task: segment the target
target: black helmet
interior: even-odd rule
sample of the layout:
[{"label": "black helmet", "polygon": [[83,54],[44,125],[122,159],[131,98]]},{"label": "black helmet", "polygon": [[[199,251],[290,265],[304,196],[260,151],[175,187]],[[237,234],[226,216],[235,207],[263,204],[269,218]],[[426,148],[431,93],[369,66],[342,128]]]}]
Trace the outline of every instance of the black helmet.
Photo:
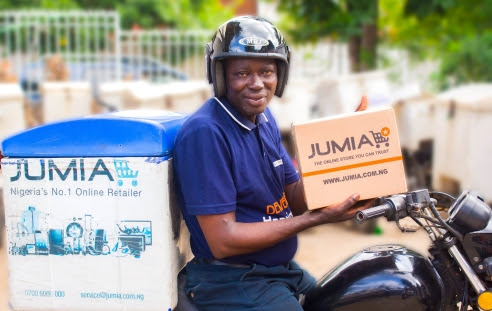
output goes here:
[{"label": "black helmet", "polygon": [[277,60],[278,81],[275,93],[278,97],[281,97],[288,79],[289,68],[290,50],[283,37],[275,26],[268,21],[262,18],[254,16],[240,16],[232,19],[220,26],[213,37],[211,42],[206,45],[206,66],[208,81],[213,84],[215,95],[219,97],[225,95],[225,90],[224,69],[222,60],[233,57],[251,57],[272,58]]}]

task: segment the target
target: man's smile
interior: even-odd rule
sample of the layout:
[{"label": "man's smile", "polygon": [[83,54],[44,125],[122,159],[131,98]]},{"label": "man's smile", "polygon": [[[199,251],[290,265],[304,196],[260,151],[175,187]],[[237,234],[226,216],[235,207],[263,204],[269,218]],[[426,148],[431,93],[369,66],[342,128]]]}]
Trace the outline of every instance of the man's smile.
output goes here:
[{"label": "man's smile", "polygon": [[263,105],[265,100],[266,100],[266,96],[262,95],[258,96],[247,96],[243,98],[247,101],[247,103],[253,106],[259,106]]}]

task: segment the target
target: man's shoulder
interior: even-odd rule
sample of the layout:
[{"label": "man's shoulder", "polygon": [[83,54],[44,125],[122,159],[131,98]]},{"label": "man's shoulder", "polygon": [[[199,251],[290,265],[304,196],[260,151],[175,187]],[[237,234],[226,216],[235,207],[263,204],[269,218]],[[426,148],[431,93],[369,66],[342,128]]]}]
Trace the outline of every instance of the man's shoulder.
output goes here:
[{"label": "man's shoulder", "polygon": [[189,116],[180,129],[178,135],[178,140],[186,136],[193,134],[194,135],[197,133],[209,133],[214,131],[219,130],[225,126],[223,112],[218,108],[214,98],[211,98],[204,103],[199,109]]},{"label": "man's shoulder", "polygon": [[221,119],[217,117],[218,111],[217,106],[214,98],[211,98],[205,102],[198,110],[191,114],[185,122],[182,127],[190,129],[208,127],[212,126],[216,126],[216,125],[221,122],[217,122]]}]

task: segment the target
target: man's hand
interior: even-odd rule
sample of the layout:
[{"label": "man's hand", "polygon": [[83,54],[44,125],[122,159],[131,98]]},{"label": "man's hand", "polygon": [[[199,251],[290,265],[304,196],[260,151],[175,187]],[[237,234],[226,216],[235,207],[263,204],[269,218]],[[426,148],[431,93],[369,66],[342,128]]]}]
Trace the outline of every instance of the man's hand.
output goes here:
[{"label": "man's hand", "polygon": [[365,200],[359,201],[359,194],[354,194],[345,200],[344,202],[319,209],[312,212],[313,216],[315,215],[321,219],[319,219],[320,223],[332,223],[344,221],[353,218],[357,212],[372,207],[376,199]]},{"label": "man's hand", "polygon": [[368,105],[368,101],[367,96],[363,95],[365,96],[362,96],[361,101],[359,105],[355,111],[356,112],[363,111],[367,109]]}]

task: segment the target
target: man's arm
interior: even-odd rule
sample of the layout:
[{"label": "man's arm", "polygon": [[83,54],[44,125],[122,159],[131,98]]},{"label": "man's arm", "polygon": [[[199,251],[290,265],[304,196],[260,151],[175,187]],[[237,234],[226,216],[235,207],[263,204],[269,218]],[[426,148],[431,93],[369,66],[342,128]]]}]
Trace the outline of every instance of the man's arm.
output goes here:
[{"label": "man's arm", "polygon": [[285,192],[287,200],[294,216],[302,215],[304,213],[308,210],[305,200],[304,195],[304,190],[303,186],[302,179],[300,179],[293,183],[289,184],[285,186]]},{"label": "man's arm", "polygon": [[295,217],[272,222],[241,223],[236,221],[234,212],[212,215],[198,215],[197,218],[209,246],[215,258],[219,259],[232,256],[255,252],[274,245],[293,235],[311,227],[327,223],[337,222],[349,219],[353,217],[357,211],[365,209],[371,206],[374,201],[361,201],[362,204],[357,204],[360,195],[355,194],[347,199],[342,203],[323,208]]}]

